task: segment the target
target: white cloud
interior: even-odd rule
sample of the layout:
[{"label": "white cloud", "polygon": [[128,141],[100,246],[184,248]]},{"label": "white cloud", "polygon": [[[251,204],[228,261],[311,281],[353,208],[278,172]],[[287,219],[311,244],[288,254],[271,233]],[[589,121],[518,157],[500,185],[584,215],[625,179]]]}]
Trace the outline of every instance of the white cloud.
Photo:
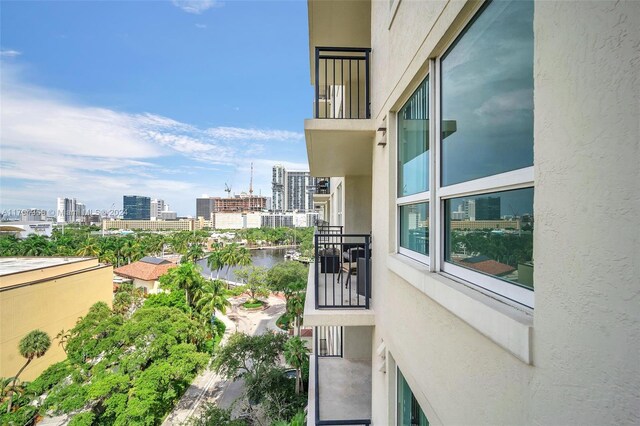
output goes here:
[{"label": "white cloud", "polygon": [[14,50],[8,49],[4,49],[0,50],[0,56],[5,57],[16,57],[21,55],[23,53],[22,52]]},{"label": "white cloud", "polygon": [[205,24],[201,24],[197,23],[196,25],[195,23],[195,27],[201,29],[206,29],[207,27],[207,25]]},{"label": "white cloud", "polygon": [[216,7],[220,7],[222,5],[220,2],[213,0],[173,0],[173,5],[179,8],[188,13],[195,14],[200,14],[205,11],[212,8]]},{"label": "white cloud", "polygon": [[228,141],[239,140],[253,140],[268,141],[272,140],[281,141],[291,141],[302,140],[304,137],[303,133],[279,130],[249,129],[230,127],[217,127],[215,128],[206,129],[208,134],[215,138]]},{"label": "white cloud", "polygon": [[[271,167],[279,160],[264,160],[266,141],[293,141],[303,139],[303,134],[284,130],[229,127],[216,127],[204,129],[163,116],[146,113],[134,114],[80,104],[65,94],[23,83],[18,67],[3,66],[0,107],[0,176],[2,180],[0,208],[49,208],[57,196],[75,196],[92,208],[105,208],[114,203],[120,206],[123,193],[137,193],[166,199],[182,214],[193,214],[193,198],[200,193],[222,192],[221,184],[235,173],[242,175],[243,185],[248,187],[248,168],[251,161],[255,162],[254,186],[262,189],[265,195],[269,191]],[[306,164],[292,164],[293,168],[305,168]]]}]

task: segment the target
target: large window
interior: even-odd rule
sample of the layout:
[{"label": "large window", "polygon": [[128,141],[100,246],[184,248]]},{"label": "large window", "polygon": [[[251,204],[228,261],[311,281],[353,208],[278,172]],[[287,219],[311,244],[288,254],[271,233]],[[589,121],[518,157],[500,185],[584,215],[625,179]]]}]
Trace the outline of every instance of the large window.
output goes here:
[{"label": "large window", "polygon": [[428,426],[429,424],[428,420],[410,388],[407,382],[399,369],[397,369],[397,426]]},{"label": "large window", "polygon": [[397,168],[398,252],[428,263],[432,271],[447,273],[528,306],[533,307],[533,65],[533,0],[487,1],[441,57],[430,61],[429,74],[397,113]]}]

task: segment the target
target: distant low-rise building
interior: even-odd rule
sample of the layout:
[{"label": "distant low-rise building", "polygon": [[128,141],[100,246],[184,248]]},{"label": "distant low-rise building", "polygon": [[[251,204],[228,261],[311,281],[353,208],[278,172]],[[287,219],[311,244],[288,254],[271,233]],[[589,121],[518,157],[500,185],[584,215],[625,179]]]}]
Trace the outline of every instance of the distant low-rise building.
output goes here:
[{"label": "distant low-rise building", "polygon": [[52,222],[36,221],[16,221],[14,222],[4,222],[0,223],[0,234],[12,234],[18,238],[24,239],[34,234],[49,237],[52,233]]},{"label": "distant low-rise building", "polygon": [[201,222],[194,219],[164,220],[134,220],[112,219],[104,219],[102,222],[102,229],[105,230],[117,229],[124,230],[140,230],[161,231],[165,230],[186,231],[191,231],[201,229],[200,226]]},{"label": "distant low-rise building", "polygon": [[159,278],[166,273],[172,268],[178,265],[165,259],[150,257],[144,257],[139,261],[120,267],[114,270],[114,275],[127,279],[131,279],[136,288],[142,288],[145,294],[154,294],[159,292]]},{"label": "distant low-rise building", "polygon": [[[33,258],[6,257],[0,259],[0,377],[13,377],[26,362],[18,350],[19,341],[32,330],[39,329],[47,333],[53,340],[60,331],[71,329],[79,318],[85,315],[93,304],[100,301],[112,305],[112,266],[99,263],[96,258],[37,257]],[[66,354],[60,345],[54,341],[44,356],[33,360],[20,376],[22,380],[31,381],[49,366],[66,358]]]}]

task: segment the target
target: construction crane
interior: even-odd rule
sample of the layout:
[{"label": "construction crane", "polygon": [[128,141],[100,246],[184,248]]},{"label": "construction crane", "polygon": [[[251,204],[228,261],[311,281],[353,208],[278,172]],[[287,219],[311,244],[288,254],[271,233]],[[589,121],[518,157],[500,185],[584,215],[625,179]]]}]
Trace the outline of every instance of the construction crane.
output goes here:
[{"label": "construction crane", "polygon": [[253,188],[252,184],[253,180],[253,161],[251,164],[250,178],[249,193],[251,197],[253,193]]},{"label": "construction crane", "polygon": [[231,194],[231,188],[225,181],[225,192],[227,192],[227,198],[230,198]]}]

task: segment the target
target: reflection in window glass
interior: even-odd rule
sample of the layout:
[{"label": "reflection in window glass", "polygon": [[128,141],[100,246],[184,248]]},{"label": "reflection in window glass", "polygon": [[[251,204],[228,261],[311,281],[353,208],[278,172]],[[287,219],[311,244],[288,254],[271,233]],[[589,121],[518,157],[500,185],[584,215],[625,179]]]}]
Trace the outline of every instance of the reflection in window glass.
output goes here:
[{"label": "reflection in window glass", "polygon": [[400,111],[398,117],[398,196],[404,196],[427,191],[429,183],[428,177],[429,173],[428,119],[428,79],[425,79]]},{"label": "reflection in window glass", "polygon": [[533,201],[534,193],[533,188],[521,189],[445,200],[446,233],[445,238],[445,260],[457,265],[529,288],[533,289]]},{"label": "reflection in window glass", "polygon": [[533,161],[533,1],[496,1],[490,3],[454,44],[442,61],[442,185],[444,186],[531,166]]},{"label": "reflection in window glass", "polygon": [[398,368],[397,381],[397,426],[428,426],[429,424],[428,420],[417,401],[406,380]]},{"label": "reflection in window glass", "polygon": [[400,246],[407,249],[414,251],[421,254],[428,255],[429,251],[429,202],[424,202],[415,204],[400,206]]}]

